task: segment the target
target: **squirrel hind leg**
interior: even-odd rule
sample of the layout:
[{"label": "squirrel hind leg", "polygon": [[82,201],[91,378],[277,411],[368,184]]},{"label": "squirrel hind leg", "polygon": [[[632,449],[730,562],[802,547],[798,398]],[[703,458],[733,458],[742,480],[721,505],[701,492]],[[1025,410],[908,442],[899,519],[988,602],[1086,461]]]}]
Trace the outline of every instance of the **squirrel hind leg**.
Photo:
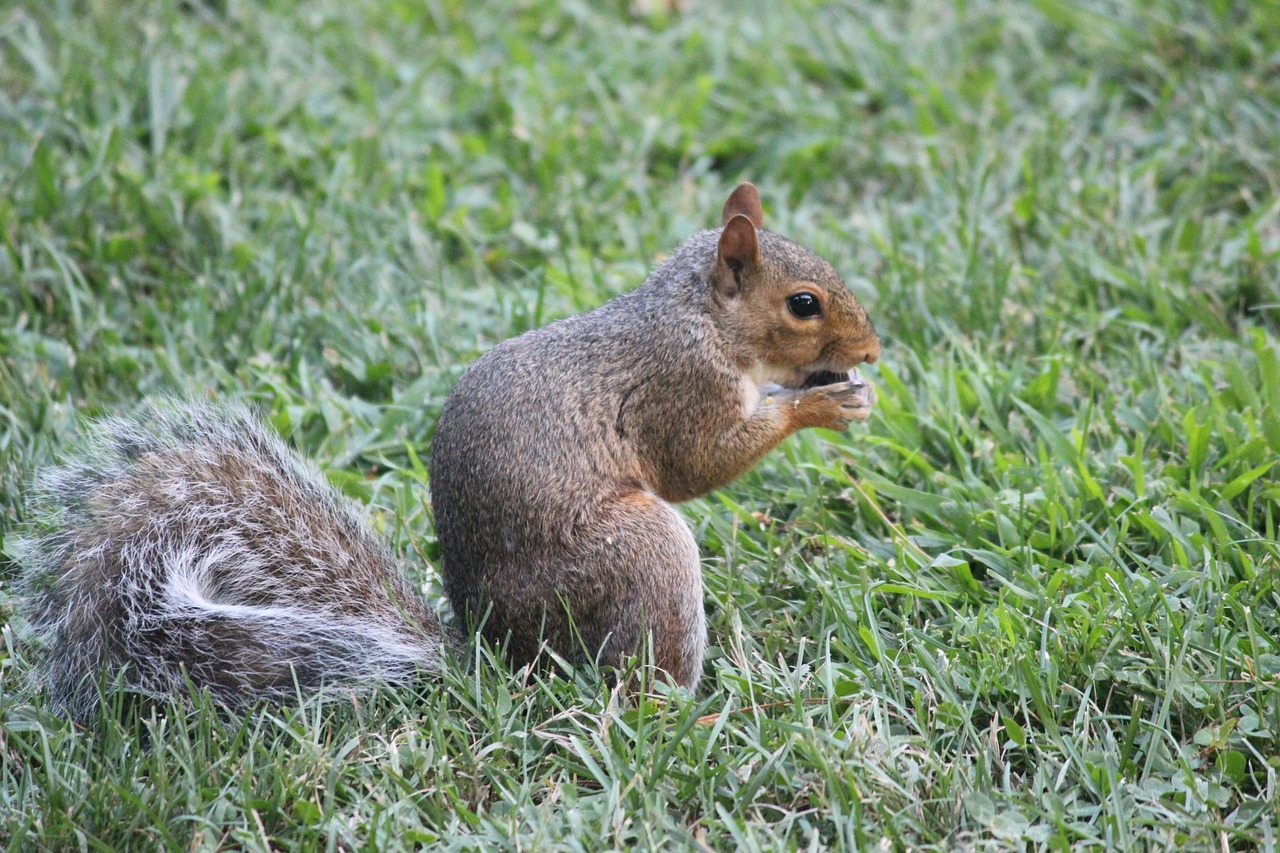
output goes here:
[{"label": "squirrel hind leg", "polygon": [[589,652],[600,651],[599,662],[618,667],[630,656],[652,649],[651,664],[672,682],[694,690],[700,678],[706,642],[706,629],[700,565],[696,543],[684,520],[671,505],[647,491],[634,491],[603,506],[589,551],[579,561],[601,567],[605,587],[604,604],[585,625],[578,623],[581,639]]}]

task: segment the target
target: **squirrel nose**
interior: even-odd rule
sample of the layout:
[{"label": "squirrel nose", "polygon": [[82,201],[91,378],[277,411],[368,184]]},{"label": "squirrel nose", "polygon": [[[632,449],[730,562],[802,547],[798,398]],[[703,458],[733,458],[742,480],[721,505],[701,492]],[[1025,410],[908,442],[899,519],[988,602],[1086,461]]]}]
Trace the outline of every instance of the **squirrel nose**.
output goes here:
[{"label": "squirrel nose", "polygon": [[859,363],[874,363],[879,359],[881,352],[880,343],[877,337],[873,337],[872,342],[855,355]]}]

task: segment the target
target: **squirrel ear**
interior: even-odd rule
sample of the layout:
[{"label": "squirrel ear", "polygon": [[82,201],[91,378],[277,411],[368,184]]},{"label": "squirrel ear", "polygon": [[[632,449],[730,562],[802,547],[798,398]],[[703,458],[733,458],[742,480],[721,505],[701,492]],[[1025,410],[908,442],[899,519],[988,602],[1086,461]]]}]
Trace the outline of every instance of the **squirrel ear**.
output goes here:
[{"label": "squirrel ear", "polygon": [[716,275],[721,291],[727,296],[736,296],[741,289],[744,271],[756,267],[762,260],[756,227],[745,214],[734,214],[723,227],[719,240]]},{"label": "squirrel ear", "polygon": [[758,190],[754,185],[748,182],[742,182],[730,195],[722,208],[722,226],[727,225],[733,217],[739,215],[744,216],[757,228],[764,228],[763,214]]}]

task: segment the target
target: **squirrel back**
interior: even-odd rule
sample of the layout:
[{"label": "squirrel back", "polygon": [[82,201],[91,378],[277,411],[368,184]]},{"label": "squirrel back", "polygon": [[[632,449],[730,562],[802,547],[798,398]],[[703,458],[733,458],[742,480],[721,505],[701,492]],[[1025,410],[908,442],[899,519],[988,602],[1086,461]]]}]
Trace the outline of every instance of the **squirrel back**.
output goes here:
[{"label": "squirrel back", "polygon": [[257,699],[364,689],[375,684],[410,680],[421,671],[438,671],[444,641],[437,616],[406,580],[385,545],[369,531],[357,508],[241,407],[165,401],[132,418],[110,418],[95,423],[77,453],[36,479],[32,531],[8,548],[25,569],[21,581],[24,614],[37,661],[36,678],[59,710],[81,719],[97,708],[99,679],[116,680],[129,691],[157,697],[184,695],[190,685],[209,691],[220,704],[235,707]]}]

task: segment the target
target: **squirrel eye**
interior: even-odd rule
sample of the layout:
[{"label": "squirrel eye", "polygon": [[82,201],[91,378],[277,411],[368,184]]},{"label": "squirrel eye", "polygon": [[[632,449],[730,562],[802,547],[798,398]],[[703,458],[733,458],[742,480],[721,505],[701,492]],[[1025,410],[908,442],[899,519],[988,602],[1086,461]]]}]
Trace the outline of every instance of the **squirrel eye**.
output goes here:
[{"label": "squirrel eye", "polygon": [[807,292],[802,292],[791,295],[787,300],[788,306],[791,312],[795,317],[803,319],[818,316],[821,312],[821,304],[819,300],[814,294]]}]

